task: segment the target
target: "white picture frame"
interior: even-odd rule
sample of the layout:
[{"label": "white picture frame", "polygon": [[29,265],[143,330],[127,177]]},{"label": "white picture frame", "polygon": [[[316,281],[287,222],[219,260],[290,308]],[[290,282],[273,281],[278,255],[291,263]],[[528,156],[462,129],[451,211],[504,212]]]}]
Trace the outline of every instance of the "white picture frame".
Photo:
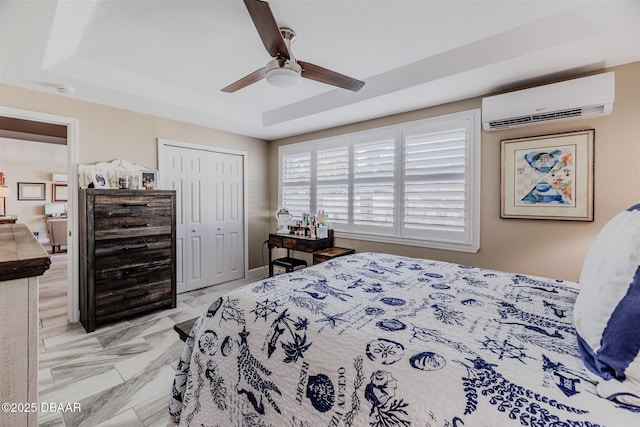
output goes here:
[{"label": "white picture frame", "polygon": [[101,171],[92,171],[91,174],[91,178],[93,185],[94,188],[103,188],[101,189],[109,188],[109,181],[106,173],[105,173]]},{"label": "white picture frame", "polygon": [[158,170],[141,170],[139,173],[139,189],[148,189],[150,190],[155,189],[159,189],[158,174]]}]

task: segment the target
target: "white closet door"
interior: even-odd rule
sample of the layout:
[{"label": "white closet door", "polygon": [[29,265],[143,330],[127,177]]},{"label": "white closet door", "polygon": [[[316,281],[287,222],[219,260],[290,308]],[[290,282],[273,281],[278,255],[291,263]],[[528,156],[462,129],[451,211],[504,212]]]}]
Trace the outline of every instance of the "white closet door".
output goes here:
[{"label": "white closet door", "polygon": [[244,217],[244,183],[243,156],[239,155],[167,145],[164,150],[162,169],[163,188],[176,190],[177,220],[176,234],[177,242],[177,292],[180,293],[237,279],[244,277],[245,254]]},{"label": "white closet door", "polygon": [[211,285],[206,269],[206,238],[209,228],[207,221],[207,213],[209,208],[205,190],[207,186],[207,152],[176,147],[167,147],[165,159],[164,182],[170,184],[169,189],[176,190],[177,220],[176,232],[177,246],[176,269],[177,273],[177,292],[179,293]]},{"label": "white closet door", "polygon": [[215,283],[220,283],[244,277],[244,183],[243,158],[239,155],[220,153],[211,153],[210,160],[210,171],[213,172],[212,179],[213,184],[210,189],[212,200],[211,209],[212,240],[213,246],[212,250],[213,260],[212,265],[215,269],[213,275]]},{"label": "white closet door", "polygon": [[163,173],[162,177],[163,185],[162,189],[176,190],[176,271],[177,293],[186,292],[186,281],[184,265],[185,255],[185,238],[186,234],[185,215],[185,204],[183,199],[186,175],[186,155],[183,151],[169,146],[165,148],[166,155],[161,166]]}]

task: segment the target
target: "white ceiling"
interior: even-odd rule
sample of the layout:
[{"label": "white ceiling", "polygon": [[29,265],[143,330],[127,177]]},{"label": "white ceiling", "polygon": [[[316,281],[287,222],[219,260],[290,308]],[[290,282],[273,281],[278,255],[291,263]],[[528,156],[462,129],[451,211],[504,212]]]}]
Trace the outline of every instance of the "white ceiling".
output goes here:
[{"label": "white ceiling", "polygon": [[273,88],[264,80],[231,94],[220,92],[223,87],[265,65],[269,58],[242,0],[92,0],[77,1],[0,0],[0,82],[54,94],[60,84],[75,88],[75,98],[270,140],[440,104],[640,60],[640,0],[505,1],[273,0],[268,3],[279,25],[293,28],[298,36],[292,48],[296,57],[367,82],[362,91],[355,93],[304,79],[294,88]]}]

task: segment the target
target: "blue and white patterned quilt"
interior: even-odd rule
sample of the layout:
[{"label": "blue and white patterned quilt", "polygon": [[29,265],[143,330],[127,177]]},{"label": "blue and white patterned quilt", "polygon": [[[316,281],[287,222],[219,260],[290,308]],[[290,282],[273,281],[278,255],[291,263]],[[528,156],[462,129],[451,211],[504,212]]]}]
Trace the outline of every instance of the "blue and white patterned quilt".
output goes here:
[{"label": "blue and white patterned quilt", "polygon": [[493,426],[640,426],[640,414],[598,397],[579,356],[572,320],[572,309],[577,293],[577,284],[427,260],[372,253],[361,253],[336,259],[289,274],[269,278],[229,292],[213,303],[195,324],[178,364],[169,406],[171,418],[183,426],[377,426],[474,427]]}]

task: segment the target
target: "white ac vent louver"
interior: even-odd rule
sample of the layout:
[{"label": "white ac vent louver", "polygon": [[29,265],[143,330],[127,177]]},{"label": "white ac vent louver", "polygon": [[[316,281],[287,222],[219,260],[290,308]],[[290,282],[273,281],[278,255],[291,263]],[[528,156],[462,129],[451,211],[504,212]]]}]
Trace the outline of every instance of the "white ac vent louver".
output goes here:
[{"label": "white ac vent louver", "polygon": [[615,72],[609,72],[591,76],[483,98],[482,105],[483,126],[486,131],[493,131],[556,121],[608,115],[612,110],[615,94]]}]

